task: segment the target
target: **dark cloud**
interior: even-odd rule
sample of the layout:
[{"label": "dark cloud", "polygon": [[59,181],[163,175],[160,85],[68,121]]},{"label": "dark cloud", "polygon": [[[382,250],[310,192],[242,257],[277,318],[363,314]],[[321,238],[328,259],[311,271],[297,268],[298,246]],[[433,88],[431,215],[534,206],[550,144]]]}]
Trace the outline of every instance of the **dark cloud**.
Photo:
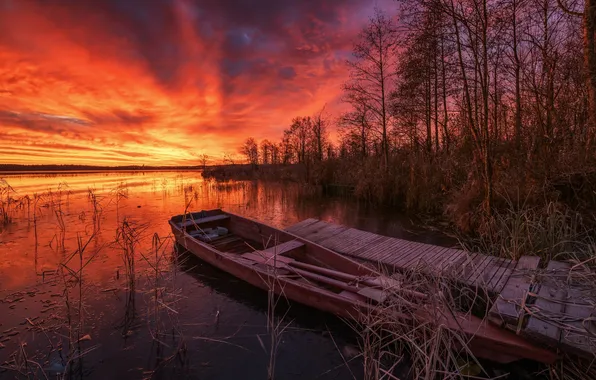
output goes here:
[{"label": "dark cloud", "polygon": [[127,126],[132,127],[137,126],[141,126],[154,120],[156,115],[147,112],[139,111],[133,113],[125,110],[117,109],[107,113],[96,113],[88,111],[82,111],[92,123],[102,125],[108,125]]},{"label": "dark cloud", "polygon": [[87,126],[91,124],[88,121],[72,117],[59,115],[53,115],[41,113],[23,113],[4,110],[0,110],[0,125],[10,125],[19,126],[28,130],[55,133],[63,133],[68,125],[75,126]]},{"label": "dark cloud", "polygon": [[296,72],[294,68],[289,66],[284,67],[280,68],[278,72],[280,77],[284,79],[292,79],[296,76]]}]

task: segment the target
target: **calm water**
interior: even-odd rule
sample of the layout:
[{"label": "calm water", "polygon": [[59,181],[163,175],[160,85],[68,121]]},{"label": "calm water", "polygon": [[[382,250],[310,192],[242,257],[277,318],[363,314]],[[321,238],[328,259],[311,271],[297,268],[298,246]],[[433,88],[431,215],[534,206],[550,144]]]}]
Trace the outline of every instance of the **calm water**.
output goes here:
[{"label": "calm water", "polygon": [[[417,233],[391,211],[375,210],[344,200],[301,196],[301,186],[253,182],[218,183],[205,181],[196,172],[147,172],[142,173],[100,173],[33,175],[0,175],[11,186],[9,212],[13,221],[0,229],[0,377],[28,373],[52,375],[66,371],[75,378],[146,378],[150,377],[215,379],[266,378],[271,356],[271,337],[268,320],[284,331],[277,339],[275,374],[280,379],[337,379],[361,377],[361,362],[354,358],[355,336],[344,323],[332,317],[298,305],[281,305],[272,319],[267,318],[267,295],[173,248],[167,219],[188,210],[221,208],[283,228],[311,216],[384,234],[436,242],[436,237]],[[134,236],[134,282],[127,273],[123,258],[125,237]],[[123,223],[129,227],[125,235],[120,234]],[[2,196],[6,204],[6,191]]]}]

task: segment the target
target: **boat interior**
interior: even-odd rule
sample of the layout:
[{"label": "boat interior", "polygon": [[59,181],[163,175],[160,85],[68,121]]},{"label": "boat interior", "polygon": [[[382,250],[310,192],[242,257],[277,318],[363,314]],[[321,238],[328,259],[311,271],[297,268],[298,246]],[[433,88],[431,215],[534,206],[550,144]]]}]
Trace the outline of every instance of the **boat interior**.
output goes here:
[{"label": "boat interior", "polygon": [[[347,271],[339,270],[335,266],[317,259],[317,249],[310,248],[308,243],[298,240],[294,236],[250,220],[217,210],[210,210],[173,217],[172,222],[190,236],[222,253],[233,255],[235,260],[265,271],[275,270],[276,276],[289,280],[293,280],[329,290],[354,300],[377,303],[386,300],[386,294],[382,289],[391,279],[385,277],[373,276],[367,271],[359,273],[356,265],[350,262]],[[347,260],[334,254],[338,261]],[[346,269],[345,263],[341,269]],[[364,277],[361,273],[368,273]]]}]

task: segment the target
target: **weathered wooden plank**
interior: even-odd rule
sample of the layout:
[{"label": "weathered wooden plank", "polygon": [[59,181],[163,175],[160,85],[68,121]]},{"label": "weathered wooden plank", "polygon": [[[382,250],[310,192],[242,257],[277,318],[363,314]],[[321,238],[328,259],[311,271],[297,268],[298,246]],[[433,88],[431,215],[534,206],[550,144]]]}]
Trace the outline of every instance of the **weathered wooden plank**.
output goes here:
[{"label": "weathered wooden plank", "polygon": [[488,281],[487,286],[488,290],[495,294],[499,294],[501,291],[507,278],[510,276],[516,263],[512,260],[506,258],[502,258],[499,263],[491,279]]},{"label": "weathered wooden plank", "polygon": [[324,228],[329,225],[325,222],[321,221],[316,222],[308,225],[303,228],[299,231],[300,235],[301,236],[310,240],[310,237],[316,234],[320,231],[324,229]]},{"label": "weathered wooden plank", "polygon": [[282,255],[288,252],[305,246],[304,243],[297,240],[293,240],[286,242],[264,249],[260,251],[255,251],[262,254],[271,255],[277,254],[278,255]]},{"label": "weathered wooden plank", "polygon": [[313,240],[319,244],[328,239],[339,234],[340,233],[348,229],[348,227],[341,225],[336,225],[330,224],[324,229],[324,233],[320,233],[319,235],[314,237]]},{"label": "weathered wooden plank", "polygon": [[449,248],[437,246],[434,250],[430,251],[430,253],[424,258],[429,266],[431,270],[436,271],[440,266],[440,264],[444,258],[443,254],[444,255],[449,255]]},{"label": "weathered wooden plank", "polygon": [[[492,292],[495,284],[500,278],[511,262],[511,260],[507,259],[490,256],[489,258],[490,262],[486,265],[482,273],[474,280],[474,284],[488,290]],[[496,277],[495,283],[492,282]]]},{"label": "weathered wooden plank", "polygon": [[428,263],[426,258],[431,256],[435,249],[435,246],[423,243],[419,243],[418,248],[417,246],[416,251],[409,255],[404,266],[407,268],[415,268],[421,264],[427,267]]},{"label": "weathered wooden plank", "polygon": [[373,239],[363,246],[351,252],[350,254],[361,259],[364,259],[366,253],[373,249],[376,249],[380,244],[389,239],[388,237],[380,236],[381,235],[376,235]]},{"label": "weathered wooden plank", "polygon": [[375,235],[366,232],[351,228],[342,233],[343,241],[339,244],[335,246],[337,251],[344,254],[348,254],[353,251],[367,244],[372,235]]},{"label": "weathered wooden plank", "polygon": [[455,279],[462,281],[462,279],[467,279],[467,275],[471,270],[474,260],[480,255],[476,252],[464,251],[464,254],[452,265],[449,268],[445,269],[443,273],[450,276]]},{"label": "weathered wooden plank", "polygon": [[397,239],[391,239],[377,247],[380,248],[376,251],[375,256],[369,256],[369,260],[372,260],[387,265],[391,265],[393,260],[402,254],[401,246],[402,248],[402,242]]},{"label": "weathered wooden plank", "polygon": [[562,348],[573,352],[578,355],[592,359],[596,353],[596,325],[592,319],[596,316],[596,296],[593,292],[592,287],[585,289],[577,288],[579,287],[570,284],[564,307],[564,314],[568,319],[565,323],[568,327],[562,329],[561,337],[560,341]]},{"label": "weathered wooden plank", "polygon": [[388,245],[386,246],[384,251],[380,252],[377,256],[377,260],[382,262],[391,263],[397,258],[403,257],[409,249],[414,246],[414,242],[409,242],[399,239],[392,239]]},{"label": "weathered wooden plank", "polygon": [[439,261],[437,263],[436,267],[437,273],[443,274],[462,257],[466,255],[465,251],[458,249],[448,248],[448,253],[444,254],[443,258]]},{"label": "weathered wooden plank", "polygon": [[395,266],[396,265],[402,268],[408,268],[407,264],[420,254],[420,243],[416,242],[411,242],[403,245],[400,250],[399,260],[395,262]]},{"label": "weathered wooden plank", "polygon": [[486,255],[481,254],[477,254],[464,270],[462,278],[463,281],[469,284],[475,284],[476,279],[482,274],[488,264],[489,265],[491,262],[490,257]]},{"label": "weathered wooden plank", "polygon": [[384,249],[393,238],[382,236],[380,236],[384,239],[380,239],[371,244],[367,247],[359,252],[359,256],[363,259],[367,260],[371,257],[375,257],[376,254]]},{"label": "weathered wooden plank", "polygon": [[344,252],[349,255],[354,256],[358,256],[358,252],[364,248],[372,244],[379,239],[379,235],[374,234],[367,232],[359,234],[359,237],[354,241],[352,243],[349,248],[345,249]]},{"label": "weathered wooden plank", "polygon": [[351,237],[351,233],[350,229],[348,229],[326,240],[325,241],[322,245],[329,249],[335,250],[336,252],[340,252],[341,247],[345,245],[346,241]]},{"label": "weathered wooden plank", "polygon": [[196,225],[194,224],[199,225],[211,222],[230,219],[231,218],[227,215],[213,215],[215,216],[210,216],[201,218],[193,219],[189,219],[183,222],[179,223],[179,226],[183,228],[190,227]]},{"label": "weathered wooden plank", "polygon": [[542,277],[542,281],[536,302],[534,306],[535,312],[529,319],[526,327],[522,332],[522,336],[539,341],[552,346],[557,346],[561,337],[561,329],[553,322],[552,318],[560,317],[565,306],[562,302],[566,296],[567,290],[560,286],[554,278],[561,278],[569,272],[570,264],[554,261],[550,261],[546,269],[546,273]]},{"label": "weathered wooden plank", "polygon": [[310,218],[309,218],[288,227],[285,230],[296,235],[303,236],[301,235],[300,234],[300,230],[307,226],[316,222],[318,222],[318,219]]},{"label": "weathered wooden plank", "polygon": [[419,253],[419,247],[420,247],[419,243],[413,242],[412,244],[408,244],[400,246],[397,250],[398,250],[399,254],[387,259],[391,264],[398,268],[406,270],[411,268],[406,264],[412,260],[412,257],[418,257]]},{"label": "weathered wooden plank", "polygon": [[512,325],[514,330],[517,326],[520,313],[520,305],[523,303],[532,283],[533,272],[537,269],[540,262],[540,258],[536,256],[522,256],[516,264],[514,271],[509,277],[503,289],[489,311],[489,317],[496,320]]},{"label": "weathered wooden plank", "polygon": [[[388,262],[396,257],[400,256],[403,252],[403,242],[398,239],[391,238],[382,244],[378,245],[376,250],[374,253],[374,259],[377,261],[383,261]],[[373,256],[368,255],[372,258]]]}]

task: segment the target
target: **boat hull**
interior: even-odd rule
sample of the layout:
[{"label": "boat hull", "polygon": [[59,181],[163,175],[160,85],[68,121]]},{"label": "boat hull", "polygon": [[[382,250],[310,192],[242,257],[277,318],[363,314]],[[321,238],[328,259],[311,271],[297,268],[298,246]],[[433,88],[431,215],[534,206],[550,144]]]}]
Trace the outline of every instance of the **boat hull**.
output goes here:
[{"label": "boat hull", "polygon": [[179,228],[174,223],[170,222],[171,227],[177,243],[196,256],[207,263],[240,279],[252,285],[267,291],[273,290],[276,295],[283,296],[289,300],[343,317],[358,320],[370,310],[368,305],[339,295],[327,290],[313,287],[277,276],[274,271],[259,270],[234,258],[227,254],[222,253],[187,235]]}]

